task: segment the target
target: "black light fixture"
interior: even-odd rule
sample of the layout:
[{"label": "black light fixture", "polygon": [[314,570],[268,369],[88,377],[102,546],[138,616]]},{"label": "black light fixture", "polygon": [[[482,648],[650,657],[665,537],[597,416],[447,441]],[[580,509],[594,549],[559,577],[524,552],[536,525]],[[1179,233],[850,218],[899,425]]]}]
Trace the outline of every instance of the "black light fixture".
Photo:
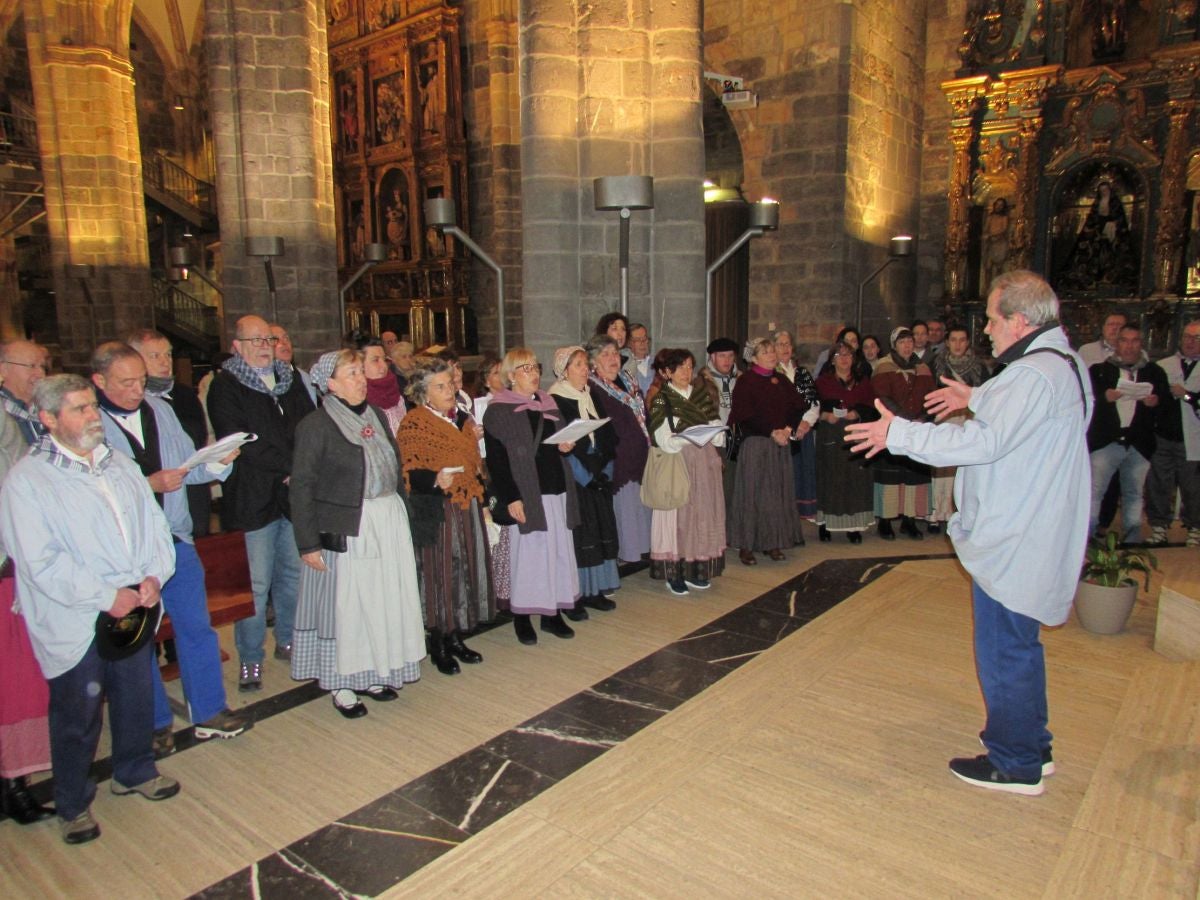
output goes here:
[{"label": "black light fixture", "polygon": [[471,252],[492,269],[496,276],[498,332],[499,354],[504,355],[506,347],[504,277],[502,268],[463,231],[456,226],[456,208],[453,198],[435,198],[424,201],[424,214],[427,225],[436,229],[442,234],[448,234],[463,243]]},{"label": "black light fixture", "polygon": [[348,291],[367,271],[388,258],[388,246],[381,243],[367,243],[363,249],[363,263],[339,290],[339,329],[346,329],[346,295]]},{"label": "black light fixture", "polygon": [[620,313],[628,316],[628,286],[630,219],[632,210],[654,209],[653,180],[652,176],[629,175],[625,176],[607,176],[594,179],[594,203],[597,210],[619,210],[620,241],[619,246],[620,298]]},{"label": "black light fixture", "polygon": [[273,258],[282,256],[284,252],[284,238],[277,236],[245,237],[245,252],[247,256],[259,256],[263,261],[267,278],[271,304],[271,321],[277,321],[277,294],[272,262]]},{"label": "black light fixture", "polygon": [[913,251],[913,238],[908,235],[898,235],[891,238],[889,245],[889,257],[865,279],[859,285],[857,301],[856,328],[861,334],[863,316],[864,292],[866,287],[893,262],[911,256]]},{"label": "black light fixture", "polygon": [[750,205],[749,223],[746,230],[706,269],[705,303],[705,344],[711,342],[712,290],[713,280],[716,271],[722,266],[745,244],[752,238],[761,236],[768,231],[777,229],[779,224],[779,203],[775,200],[767,198]]}]

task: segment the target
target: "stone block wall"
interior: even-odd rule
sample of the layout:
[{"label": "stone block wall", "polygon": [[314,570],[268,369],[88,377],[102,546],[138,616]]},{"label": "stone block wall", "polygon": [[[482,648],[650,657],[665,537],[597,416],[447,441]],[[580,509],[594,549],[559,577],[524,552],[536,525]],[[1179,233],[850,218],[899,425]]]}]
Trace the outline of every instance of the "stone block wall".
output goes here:
[{"label": "stone block wall", "polygon": [[282,5],[273,0],[234,0],[206,5],[207,51],[210,113],[217,159],[219,214],[223,252],[223,279],[226,337],[231,336],[238,317],[252,313],[273,318],[263,260],[245,255],[246,236],[283,236],[286,253],[272,262],[278,291],[276,319],[292,334],[298,364],[307,365],[319,353],[339,345],[338,292],[330,120],[330,96],[324,2],[302,0]]}]

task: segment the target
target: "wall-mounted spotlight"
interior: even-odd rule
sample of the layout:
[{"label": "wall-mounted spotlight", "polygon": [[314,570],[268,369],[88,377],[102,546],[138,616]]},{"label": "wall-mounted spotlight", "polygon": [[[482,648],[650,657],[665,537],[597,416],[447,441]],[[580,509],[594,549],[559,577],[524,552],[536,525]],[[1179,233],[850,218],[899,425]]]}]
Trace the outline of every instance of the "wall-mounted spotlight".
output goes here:
[{"label": "wall-mounted spotlight", "polygon": [[712,290],[715,272],[722,266],[745,244],[752,238],[761,236],[770,230],[777,230],[779,222],[779,202],[772,199],[767,198],[750,205],[750,214],[747,230],[707,268],[705,294],[705,340],[706,346],[711,340]]},{"label": "wall-mounted spotlight", "polygon": [[271,321],[277,321],[277,295],[272,263],[273,258],[282,256],[284,252],[284,238],[276,236],[268,237],[245,237],[245,252],[247,256],[256,256],[262,258],[267,278],[271,305]]},{"label": "wall-mounted spotlight", "polygon": [[339,290],[339,329],[346,330],[346,295],[349,289],[370,269],[379,263],[385,261],[388,256],[388,246],[381,243],[367,243],[363,249],[363,261],[361,265]]},{"label": "wall-mounted spotlight", "polygon": [[651,176],[630,175],[626,176],[607,176],[594,179],[594,202],[596,210],[618,210],[620,231],[619,261],[620,283],[620,313],[628,316],[628,285],[630,218],[632,210],[654,209],[653,180]]},{"label": "wall-mounted spotlight", "polygon": [[169,264],[168,275],[169,279],[176,282],[185,281],[193,274],[216,292],[221,293],[220,287],[207,277],[196,265],[197,261],[195,253],[191,248],[180,246],[173,246],[168,249],[168,260]]},{"label": "wall-mounted spotlight", "polygon": [[435,198],[426,200],[424,204],[424,213],[427,226],[433,227],[443,234],[448,234],[460,241],[477,257],[492,269],[496,276],[499,355],[503,356],[506,351],[505,307],[504,280],[502,268],[466,234],[456,226],[456,208],[453,198]]},{"label": "wall-mounted spotlight", "polygon": [[865,279],[859,285],[857,301],[856,328],[861,333],[863,317],[864,294],[865,288],[893,262],[911,256],[913,251],[913,238],[908,235],[898,235],[890,239],[889,246],[889,257]]}]

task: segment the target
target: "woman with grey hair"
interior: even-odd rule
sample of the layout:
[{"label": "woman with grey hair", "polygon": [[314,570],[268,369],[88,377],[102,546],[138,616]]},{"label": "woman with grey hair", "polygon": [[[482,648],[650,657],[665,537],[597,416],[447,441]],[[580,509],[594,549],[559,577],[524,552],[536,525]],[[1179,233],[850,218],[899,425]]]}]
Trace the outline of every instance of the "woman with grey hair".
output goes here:
[{"label": "woman with grey hair", "polygon": [[757,336],[746,343],[744,357],[750,365],[746,373],[737,380],[733,391],[729,425],[738,429],[741,439],[734,489],[728,517],[729,544],[740,548],[739,559],[745,565],[756,565],[755,550],[764,550],[772,560],[784,560],[783,549],[803,543],[800,517],[796,509],[790,443],[807,408],[802,396],[776,369],[778,358],[774,340]]},{"label": "woman with grey hair", "polygon": [[362,353],[350,349],[325,353],[312,368],[313,381],[326,396],[322,407],[308,415],[297,427],[290,487],[291,510],[296,542],[303,562],[293,641],[292,677],[297,680],[317,679],[323,689],[331,691],[335,708],[347,719],[368,714],[359,697],[388,702],[397,698],[396,689],[420,678],[419,661],[425,654],[417,572],[401,479],[398,449],[382,411],[368,404]]},{"label": "woman with grey hair", "polygon": [[456,406],[452,363],[435,358],[427,367],[414,371],[407,390],[412,406],[397,432],[403,476],[417,524],[414,537],[419,565],[430,656],[439,671],[450,676],[461,671],[456,659],[469,664],[481,663],[482,655],[464,645],[462,635],[494,617],[496,610],[490,575],[490,553],[483,516],[484,492],[483,470],[473,418]]},{"label": "woman with grey hair", "polygon": [[590,383],[598,389],[601,417],[609,418],[617,436],[617,447],[612,482],[619,540],[619,559],[629,562],[637,562],[650,551],[651,510],[642,503],[640,495],[641,481],[649,452],[650,441],[646,423],[645,401],[637,384],[623,369],[617,340],[610,336],[601,334],[590,339],[586,347],[592,371]]}]

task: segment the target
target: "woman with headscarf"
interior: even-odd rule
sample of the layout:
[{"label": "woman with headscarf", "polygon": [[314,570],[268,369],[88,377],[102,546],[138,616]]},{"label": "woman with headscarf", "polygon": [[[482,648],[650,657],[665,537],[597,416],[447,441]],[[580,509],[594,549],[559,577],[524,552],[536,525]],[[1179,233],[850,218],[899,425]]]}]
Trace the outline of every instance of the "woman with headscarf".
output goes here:
[{"label": "woman with headscarf", "polygon": [[[906,457],[885,452],[875,458],[873,466],[875,479],[875,514],[879,521],[879,535],[888,541],[895,537],[891,521],[899,515],[901,532],[916,540],[923,539],[923,534],[916,528],[915,519],[928,517],[931,509],[929,468]],[[928,366],[918,360],[914,354],[915,343],[910,329],[898,326],[891,335],[892,352],[880,361],[871,380],[877,396],[896,416],[922,422],[926,417],[924,406],[925,397],[934,387],[934,380]]]},{"label": "woman with headscarf", "polygon": [[814,379],[806,368],[793,361],[793,342],[789,332],[780,330],[773,334],[778,360],[777,371],[784,376],[802,398],[806,407],[790,446],[797,511],[802,518],[813,519],[817,510],[817,471],[814,427],[818,419],[819,406]]},{"label": "woman with headscarf", "polygon": [[586,347],[592,371],[590,383],[598,389],[600,416],[609,418],[617,436],[617,451],[613,475],[614,504],[620,544],[619,559],[628,562],[638,562],[650,549],[651,511],[641,501],[640,490],[649,450],[649,436],[646,428],[644,400],[636,383],[622,368],[617,341],[608,335],[597,335],[589,341]]},{"label": "woman with headscarf", "polygon": [[654,369],[662,384],[649,407],[649,428],[653,444],[666,453],[681,453],[689,482],[688,501],[676,510],[653,510],[650,578],[666,581],[670,591],[677,595],[687,595],[690,588],[704,590],[711,586],[711,579],[723,573],[726,544],[725,508],[722,479],[722,460],[715,447],[724,445],[724,435],[718,435],[713,441],[700,447],[678,434],[694,425],[720,425],[721,421],[711,395],[701,383],[694,383],[695,358],[687,349],[663,349],[655,356]]},{"label": "woman with headscarf", "polygon": [[562,609],[573,609],[580,592],[571,530],[579,525],[579,514],[570,467],[565,457],[575,448],[571,441],[552,445],[543,442],[563,426],[562,416],[552,397],[539,389],[541,369],[534,354],[526,348],[513,348],[505,356],[500,370],[508,387],[493,396],[484,415],[485,441],[492,492],[494,522],[504,527],[509,539],[510,602],[516,635],[522,644],[537,644],[537,637],[529,616],[539,614],[541,630],[561,638],[572,638],[575,633],[562,618]]},{"label": "woman with headscarf", "polygon": [[471,664],[482,662],[482,655],[464,645],[462,635],[494,617],[496,610],[490,579],[490,553],[482,511],[484,499],[483,470],[472,418],[455,405],[455,390],[450,363],[436,359],[427,367],[415,371],[409,383],[409,396],[413,404],[397,434],[404,482],[421,529],[415,537],[430,657],[440,672],[448,675],[460,672],[456,659]]},{"label": "woman with headscarf", "polygon": [[395,435],[406,409],[399,382],[388,366],[388,362],[382,342],[372,340],[363,346],[363,367],[367,382],[367,399],[370,404],[384,412],[391,433]]},{"label": "woman with headscarf", "polygon": [[[621,586],[617,565],[618,537],[612,497],[612,478],[617,439],[611,423],[607,423],[576,443],[569,458],[580,515],[580,524],[572,531],[581,595],[573,610],[566,611],[567,617],[577,622],[588,618],[587,608],[604,611],[615,609],[616,605],[608,596]],[[549,390],[563,416],[563,425],[579,419],[595,420],[600,418],[598,389],[589,383],[589,369],[587,351],[579,345],[557,349],[553,367],[557,380]]]},{"label": "woman with headscarf", "polygon": [[297,680],[317,679],[323,689],[331,691],[335,708],[347,719],[367,715],[361,696],[378,701],[395,700],[402,685],[418,680],[425,647],[416,565],[401,480],[397,446],[383,412],[369,404],[361,354],[352,349],[325,353],[312,368],[313,383],[326,395],[322,407],[308,415],[297,428],[290,486],[291,516],[303,564],[295,622],[291,676]]},{"label": "woman with headscarf", "polygon": [[807,408],[802,397],[784,377],[776,372],[778,358],[774,342],[769,338],[752,338],[746,345],[744,356],[750,367],[735,383],[729,425],[738,429],[741,437],[731,509],[727,512],[729,544],[740,548],[739,559],[745,565],[756,565],[755,550],[764,550],[769,558],[778,561],[786,558],[782,550],[803,543],[800,517],[796,509],[792,467],[789,444]]},{"label": "woman with headscarf", "polygon": [[821,542],[830,541],[832,531],[845,532],[851,544],[862,543],[862,533],[874,522],[874,478],[868,462],[850,452],[844,441],[846,424],[878,417],[874,405],[875,394],[870,379],[861,377],[855,349],[845,342],[836,342],[830,350],[830,363],[817,379],[816,385],[820,406],[820,416],[816,430],[818,468],[821,474],[817,487],[819,535]]}]

